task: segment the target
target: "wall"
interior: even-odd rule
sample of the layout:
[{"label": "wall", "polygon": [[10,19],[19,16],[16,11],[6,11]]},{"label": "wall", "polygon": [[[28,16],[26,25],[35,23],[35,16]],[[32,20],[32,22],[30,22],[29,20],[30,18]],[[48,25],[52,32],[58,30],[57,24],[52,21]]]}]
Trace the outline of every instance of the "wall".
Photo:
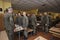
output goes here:
[{"label": "wall", "polygon": [[38,10],[39,9],[32,9],[34,10],[26,11],[28,13],[35,13],[37,16]]},{"label": "wall", "polygon": [[47,12],[52,14],[52,16],[51,14],[52,18],[56,19],[57,15],[58,16],[60,17],[60,13],[51,12]]},{"label": "wall", "polygon": [[0,31],[4,30],[4,24],[3,20],[5,19],[3,19],[4,15],[5,14],[3,14],[5,9],[9,7],[11,7],[11,2],[7,2],[2,0],[0,0],[0,8],[2,8],[2,12],[0,12]]},{"label": "wall", "polygon": [[[0,0],[0,8],[4,9],[3,8],[3,2],[4,1]],[[1,11],[0,13],[2,13]]]},{"label": "wall", "polygon": [[11,2],[7,2],[2,0],[0,0],[0,8],[4,9],[3,10],[2,12],[0,12],[1,13],[5,13],[4,12],[5,9],[9,7],[11,7]]},{"label": "wall", "polygon": [[9,7],[11,7],[11,3],[9,2],[4,2],[3,5],[4,10]]},{"label": "wall", "polygon": [[[32,9],[34,10],[25,11],[27,13],[35,13],[37,16],[38,10],[39,9]],[[20,12],[24,12],[24,11],[16,10],[14,10],[14,13],[18,13],[20,11]]]}]

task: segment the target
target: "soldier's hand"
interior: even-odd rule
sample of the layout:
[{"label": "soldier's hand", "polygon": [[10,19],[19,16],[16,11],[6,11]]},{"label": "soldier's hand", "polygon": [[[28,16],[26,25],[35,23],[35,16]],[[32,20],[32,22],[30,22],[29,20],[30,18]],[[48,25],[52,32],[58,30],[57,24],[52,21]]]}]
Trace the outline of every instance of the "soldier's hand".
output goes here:
[{"label": "soldier's hand", "polygon": [[27,30],[27,28],[24,28],[24,30]]},{"label": "soldier's hand", "polygon": [[45,24],[46,26],[48,25],[46,24]]},{"label": "soldier's hand", "polygon": [[14,33],[16,31],[14,28]]},{"label": "soldier's hand", "polygon": [[45,26],[50,26],[47,24],[45,24]]}]

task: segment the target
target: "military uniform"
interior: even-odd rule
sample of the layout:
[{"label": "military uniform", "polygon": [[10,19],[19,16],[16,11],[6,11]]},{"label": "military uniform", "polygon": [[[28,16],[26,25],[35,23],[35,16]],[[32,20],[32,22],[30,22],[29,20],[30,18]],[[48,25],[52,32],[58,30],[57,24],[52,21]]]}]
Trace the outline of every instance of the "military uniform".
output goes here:
[{"label": "military uniform", "polygon": [[37,20],[35,15],[33,13],[31,16],[31,24],[33,28],[33,32],[35,35],[36,31],[36,28]]},{"label": "military uniform", "polygon": [[14,26],[13,15],[8,13],[7,12],[4,16],[4,23],[6,30],[9,40],[14,40],[14,32],[13,29],[14,31]]},{"label": "military uniform", "polygon": [[16,24],[20,26],[22,26],[22,19],[23,21],[22,16],[17,16],[16,19]]},{"label": "military uniform", "polygon": [[26,39],[28,36],[27,30],[28,24],[28,17],[27,16],[23,16],[23,25],[22,25],[25,30],[24,31],[24,35]]},{"label": "military uniform", "polygon": [[43,29],[45,32],[48,32],[49,22],[49,15],[44,15],[42,19]]}]

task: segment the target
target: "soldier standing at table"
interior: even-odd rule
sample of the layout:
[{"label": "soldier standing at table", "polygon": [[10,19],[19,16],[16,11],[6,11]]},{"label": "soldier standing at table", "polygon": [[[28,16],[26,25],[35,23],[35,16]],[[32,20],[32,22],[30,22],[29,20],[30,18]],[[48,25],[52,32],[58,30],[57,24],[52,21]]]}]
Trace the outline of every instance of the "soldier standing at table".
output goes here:
[{"label": "soldier standing at table", "polygon": [[16,18],[15,19],[15,24],[19,25],[18,24],[18,14],[15,14]]},{"label": "soldier standing at table", "polygon": [[28,28],[31,28],[31,15],[28,13],[27,15],[29,24],[28,22]]},{"label": "soldier standing at table", "polygon": [[16,19],[16,24],[20,26],[22,26],[22,16],[20,12],[18,12]]},{"label": "soldier standing at table", "polygon": [[45,11],[43,18],[42,25],[43,23],[43,29],[46,33],[47,32],[49,31],[48,27],[49,29],[49,16]]},{"label": "soldier standing at table", "polygon": [[40,25],[40,26],[44,32],[43,20],[44,22],[43,17],[43,13],[40,13],[40,18],[39,16],[40,20],[40,23],[39,21]]},{"label": "soldier standing at table", "polygon": [[28,24],[28,17],[26,16],[26,12],[23,12],[23,22],[24,34],[24,40],[27,40],[28,36],[27,30]]},{"label": "soldier standing at table", "polygon": [[34,13],[32,13],[31,16],[31,24],[33,28],[33,34],[36,34],[36,31],[37,19]]},{"label": "soldier standing at table", "polygon": [[4,23],[6,30],[9,40],[14,40],[14,26],[13,15],[13,10],[10,6],[7,10],[9,10],[5,13],[4,18]]}]

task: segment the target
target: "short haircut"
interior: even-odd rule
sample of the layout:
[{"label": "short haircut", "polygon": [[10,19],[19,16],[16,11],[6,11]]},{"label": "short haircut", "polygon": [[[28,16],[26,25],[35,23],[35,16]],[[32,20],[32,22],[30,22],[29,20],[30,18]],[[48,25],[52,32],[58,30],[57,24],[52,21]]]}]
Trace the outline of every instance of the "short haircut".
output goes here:
[{"label": "short haircut", "polygon": [[7,7],[5,11],[4,9],[4,13],[9,11],[8,10]]}]

